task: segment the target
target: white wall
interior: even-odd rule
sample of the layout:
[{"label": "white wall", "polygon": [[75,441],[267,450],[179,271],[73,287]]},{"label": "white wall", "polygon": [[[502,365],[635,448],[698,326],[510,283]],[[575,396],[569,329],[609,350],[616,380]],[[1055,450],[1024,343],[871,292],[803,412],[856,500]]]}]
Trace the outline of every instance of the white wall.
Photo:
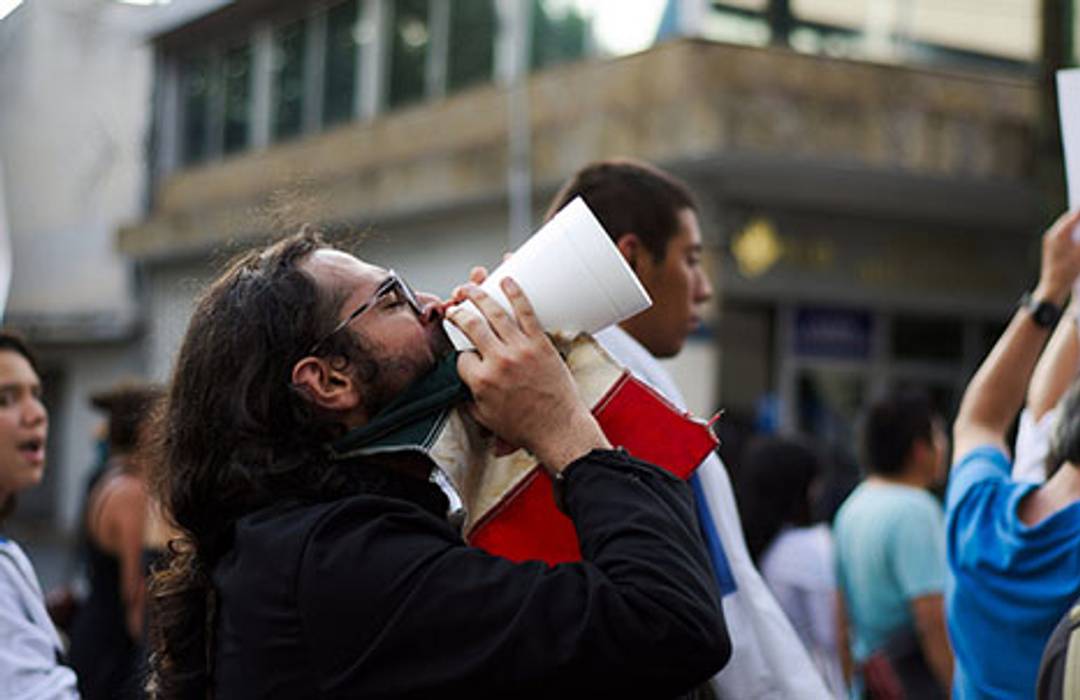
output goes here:
[{"label": "white wall", "polygon": [[5,21],[19,24],[5,29],[0,52],[0,150],[13,239],[14,271],[8,312],[13,316],[52,317],[98,314],[131,318],[133,305],[127,264],[114,250],[112,239],[116,223],[136,218],[140,211],[144,165],[144,139],[151,89],[151,53],[140,37],[116,26],[115,11],[126,9],[100,0],[39,0],[25,4]]},{"label": "white wall", "polygon": [[145,360],[136,335],[140,314],[131,263],[115,251],[114,237],[118,226],[143,216],[147,137],[151,110],[152,52],[146,38],[184,16],[220,4],[222,0],[176,0],[167,7],[125,5],[111,0],[29,0],[0,22],[0,158],[12,240],[13,280],[5,320],[30,331],[48,375],[56,379],[49,452],[51,486],[41,494],[53,500],[57,526],[70,530],[78,515],[86,472],[93,460],[93,428],[101,418],[88,405],[89,394],[125,377],[143,375]]}]

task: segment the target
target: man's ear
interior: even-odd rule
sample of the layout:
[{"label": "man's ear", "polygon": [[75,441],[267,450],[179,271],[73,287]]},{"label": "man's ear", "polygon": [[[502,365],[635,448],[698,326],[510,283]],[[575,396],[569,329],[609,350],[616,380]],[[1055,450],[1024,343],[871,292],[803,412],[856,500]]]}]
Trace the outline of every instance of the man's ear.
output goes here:
[{"label": "man's ear", "polygon": [[615,244],[631,268],[636,272],[638,271],[638,265],[645,250],[640,238],[635,233],[623,233],[616,239]]},{"label": "man's ear", "polygon": [[292,384],[306,395],[316,406],[330,411],[343,412],[351,411],[361,404],[361,389],[348,372],[334,368],[327,359],[308,355],[294,365],[291,378]]}]

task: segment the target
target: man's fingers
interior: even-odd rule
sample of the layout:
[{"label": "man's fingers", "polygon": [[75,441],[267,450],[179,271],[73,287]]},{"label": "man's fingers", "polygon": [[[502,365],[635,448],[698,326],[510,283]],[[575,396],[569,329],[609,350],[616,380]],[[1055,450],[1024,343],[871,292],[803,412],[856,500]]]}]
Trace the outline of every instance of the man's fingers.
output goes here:
[{"label": "man's fingers", "polygon": [[1046,237],[1054,242],[1060,241],[1059,245],[1065,245],[1074,244],[1080,242],[1080,230],[1076,229],[1080,221],[1080,209],[1064,212],[1052,225],[1046,233]]},{"label": "man's fingers", "polygon": [[477,373],[480,369],[482,361],[477,352],[469,351],[463,351],[458,354],[456,364],[459,375],[468,386],[475,377]]},{"label": "man's fingers", "polygon": [[512,305],[519,327],[529,337],[544,333],[531,304],[518,284],[511,278],[507,277],[502,280],[500,286]]},{"label": "man's fingers", "polygon": [[1070,234],[1080,221],[1080,208],[1078,208],[1064,213],[1058,220],[1056,225],[1061,228],[1068,230]]},{"label": "man's fingers", "polygon": [[499,340],[489,323],[482,317],[461,304],[447,310],[447,318],[464,333],[481,355],[491,352]]},{"label": "man's fingers", "polygon": [[479,285],[485,281],[488,275],[488,272],[486,268],[481,266],[476,266],[471,269],[468,276],[469,281],[474,284]]},{"label": "man's fingers", "polygon": [[466,296],[482,313],[499,338],[508,342],[518,331],[516,324],[505,309],[488,294],[478,287],[471,286],[466,289]]}]

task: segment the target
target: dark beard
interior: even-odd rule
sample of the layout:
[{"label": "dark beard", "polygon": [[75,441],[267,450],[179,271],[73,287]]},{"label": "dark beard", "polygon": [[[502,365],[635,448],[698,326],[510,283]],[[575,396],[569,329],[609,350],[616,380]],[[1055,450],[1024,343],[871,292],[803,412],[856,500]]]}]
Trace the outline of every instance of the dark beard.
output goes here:
[{"label": "dark beard", "polygon": [[441,322],[439,322],[436,330],[433,335],[432,344],[432,350],[437,362],[455,349]]},{"label": "dark beard", "polygon": [[378,370],[374,377],[364,386],[364,400],[365,410],[369,418],[376,415],[401,393],[408,386],[433,368],[433,362],[422,362],[400,357],[383,357],[378,360]]},{"label": "dark beard", "polygon": [[362,345],[365,349],[365,356],[362,370],[356,378],[363,388],[363,399],[365,411],[369,419],[377,414],[411,384],[434,368],[437,363],[455,349],[440,322],[434,332],[429,336],[431,359],[418,360],[392,355],[381,345],[373,343],[361,334],[357,334]]}]

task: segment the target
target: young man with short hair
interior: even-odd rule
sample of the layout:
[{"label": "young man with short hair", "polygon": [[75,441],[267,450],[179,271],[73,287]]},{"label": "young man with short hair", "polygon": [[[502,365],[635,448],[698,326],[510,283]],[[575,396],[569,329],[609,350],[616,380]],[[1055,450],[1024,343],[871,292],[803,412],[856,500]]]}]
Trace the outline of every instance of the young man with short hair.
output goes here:
[{"label": "young man with short hair", "polygon": [[[702,265],[702,239],[696,201],[686,185],[671,175],[646,163],[625,159],[612,159],[584,165],[556,194],[546,214],[546,220],[579,195],[598,218],[653,300],[652,307],[595,336],[613,357],[674,404],[685,410],[685,401],[670,375],[656,360],[677,356],[689,335],[701,322],[701,306],[713,296],[713,288]],[[711,454],[691,479],[697,513],[709,551],[733,646],[730,663],[712,679],[712,688],[723,698],[805,699],[829,697],[827,689],[786,617],[757,572],[747,550],[728,474],[717,455]]]},{"label": "young man with short hair", "polygon": [[836,515],[834,529],[838,582],[847,624],[841,623],[842,654],[849,654],[860,668],[878,651],[890,656],[896,649],[915,659],[921,654],[926,672],[900,680],[924,685],[914,697],[945,698],[951,685],[952,657],[945,626],[943,597],[946,577],[944,511],[928,489],[944,477],[946,438],[941,423],[924,395],[908,392],[896,392],[872,404],[863,427],[863,461],[869,475],[847,498]]}]

